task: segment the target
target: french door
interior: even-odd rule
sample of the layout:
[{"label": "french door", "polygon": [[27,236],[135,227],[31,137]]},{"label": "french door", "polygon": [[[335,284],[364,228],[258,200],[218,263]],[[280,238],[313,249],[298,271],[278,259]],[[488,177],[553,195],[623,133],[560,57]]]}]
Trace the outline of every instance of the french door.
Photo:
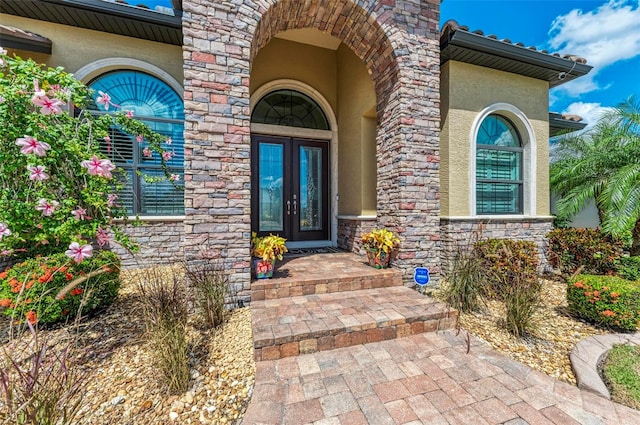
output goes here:
[{"label": "french door", "polygon": [[252,135],[252,215],[252,230],[261,235],[278,234],[291,241],[329,240],[329,174],[328,170],[329,142],[283,137]]}]

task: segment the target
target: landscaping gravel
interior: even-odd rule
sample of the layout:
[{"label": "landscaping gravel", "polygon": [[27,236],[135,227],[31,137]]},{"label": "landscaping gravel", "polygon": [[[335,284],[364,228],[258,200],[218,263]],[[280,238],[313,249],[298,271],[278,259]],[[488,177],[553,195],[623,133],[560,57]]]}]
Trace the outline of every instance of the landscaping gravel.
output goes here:
[{"label": "landscaping gravel", "polygon": [[572,384],[576,385],[576,380],[572,370],[569,355],[571,351],[577,342],[591,335],[602,334],[606,331],[593,326],[569,315],[566,299],[566,283],[553,280],[543,280],[543,296],[542,308],[535,317],[537,328],[532,334],[521,338],[513,336],[498,325],[503,315],[504,304],[497,301],[489,301],[481,311],[468,314],[460,313],[460,325],[462,329],[484,340],[497,350],[510,357],[546,374]]},{"label": "landscaping gravel", "polygon": [[[251,397],[255,379],[250,312],[248,308],[237,309],[229,313],[228,322],[214,331],[205,329],[194,314],[189,320],[188,337],[192,345],[190,390],[179,396],[169,396],[159,384],[153,365],[149,346],[144,339],[144,325],[135,306],[138,289],[134,279],[125,273],[125,277],[119,300],[105,312],[83,322],[80,327],[80,346],[87,347],[83,367],[87,375],[82,386],[83,399],[77,424],[119,424],[128,425],[173,424],[233,424],[239,422]],[[40,333],[54,341],[63,339],[68,333],[65,328]]]}]

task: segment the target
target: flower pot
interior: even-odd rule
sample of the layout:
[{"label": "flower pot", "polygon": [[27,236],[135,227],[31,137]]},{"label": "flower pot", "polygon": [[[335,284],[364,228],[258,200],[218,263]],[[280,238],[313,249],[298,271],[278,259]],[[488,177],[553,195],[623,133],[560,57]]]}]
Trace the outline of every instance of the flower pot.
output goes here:
[{"label": "flower pot", "polygon": [[368,264],[373,267],[380,269],[389,267],[390,259],[390,255],[384,251],[372,250],[368,250],[367,253]]},{"label": "flower pot", "polygon": [[254,261],[254,268],[255,276],[257,279],[261,279],[272,278],[275,266],[275,259],[271,260],[263,260],[257,257]]}]

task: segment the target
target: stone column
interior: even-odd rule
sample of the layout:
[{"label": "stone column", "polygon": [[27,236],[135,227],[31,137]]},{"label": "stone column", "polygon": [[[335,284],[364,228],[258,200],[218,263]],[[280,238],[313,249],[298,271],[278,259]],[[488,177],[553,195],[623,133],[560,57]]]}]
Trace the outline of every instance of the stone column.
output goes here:
[{"label": "stone column", "polygon": [[201,0],[185,0],[183,19],[184,43],[183,51],[185,84],[185,239],[184,250],[187,261],[198,259],[204,251],[207,257],[216,256],[228,274],[231,285],[246,301],[250,287],[250,144],[249,75],[250,39],[238,28],[247,25],[239,21],[234,10],[238,7],[224,2]]}]

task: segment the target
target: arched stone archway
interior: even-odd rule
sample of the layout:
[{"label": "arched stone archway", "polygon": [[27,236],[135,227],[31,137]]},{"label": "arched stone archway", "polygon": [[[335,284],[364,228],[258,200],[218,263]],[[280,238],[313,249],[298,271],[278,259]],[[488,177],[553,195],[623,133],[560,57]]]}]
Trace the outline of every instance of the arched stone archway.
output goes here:
[{"label": "arched stone archway", "polygon": [[[238,290],[249,290],[250,182],[250,123],[249,82],[252,59],[277,33],[292,29],[315,28],[339,39],[361,59],[369,71],[376,90],[378,124],[377,139],[377,223],[400,232],[402,247],[396,263],[403,269],[408,283],[415,266],[428,266],[437,272],[440,252],[439,233],[439,155],[438,140],[439,118],[439,0],[375,0],[244,0],[241,4],[212,2],[207,0],[183,0],[185,83],[185,254],[188,259],[195,258],[203,247],[218,253]],[[354,236],[363,229],[353,228]]]}]

